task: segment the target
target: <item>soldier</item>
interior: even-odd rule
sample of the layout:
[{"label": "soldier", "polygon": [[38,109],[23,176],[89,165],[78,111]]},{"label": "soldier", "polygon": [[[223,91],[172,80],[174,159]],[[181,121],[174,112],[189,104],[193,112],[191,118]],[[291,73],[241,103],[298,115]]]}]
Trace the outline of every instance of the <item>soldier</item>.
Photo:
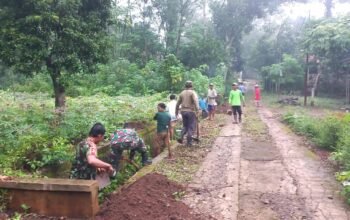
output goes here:
[{"label": "soldier", "polygon": [[83,179],[87,180],[96,179],[97,171],[102,172],[108,172],[111,176],[115,172],[113,168],[110,164],[104,162],[97,158],[97,144],[104,139],[105,130],[104,126],[100,123],[96,123],[91,129],[89,133],[89,137],[85,140],[79,143],[76,149],[76,154],[74,162],[73,162],[71,174],[70,178],[79,179]]},{"label": "soldier", "polygon": [[142,160],[141,158],[142,165],[148,165],[152,163],[152,161],[148,160],[147,149],[145,144],[142,138],[139,137],[134,129],[128,128],[128,125],[126,124],[123,129],[118,129],[112,134],[110,144],[111,149],[109,157],[110,161],[110,162],[114,168],[114,169],[118,171],[120,169],[119,164],[120,160],[122,159],[122,155],[124,150],[130,150],[129,160],[133,161],[136,151],[140,153]]}]

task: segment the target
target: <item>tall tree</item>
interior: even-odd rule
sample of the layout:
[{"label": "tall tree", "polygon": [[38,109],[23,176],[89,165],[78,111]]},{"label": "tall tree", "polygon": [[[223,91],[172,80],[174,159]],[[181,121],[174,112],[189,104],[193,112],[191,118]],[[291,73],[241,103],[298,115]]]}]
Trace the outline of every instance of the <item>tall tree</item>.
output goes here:
[{"label": "tall tree", "polygon": [[153,0],[153,7],[156,7],[157,14],[161,21],[159,28],[160,32],[162,30],[164,31],[166,52],[168,54],[170,53],[177,54],[180,46],[181,36],[184,30],[185,25],[190,21],[195,9],[199,6],[200,0]]},{"label": "tall tree", "polygon": [[243,71],[243,60],[241,56],[242,49],[241,47],[242,37],[243,33],[251,31],[252,23],[256,18],[261,18],[278,7],[280,4],[288,0],[262,0],[258,1],[254,0],[216,0],[210,5],[213,13],[213,22],[217,33],[225,44],[226,53],[228,54],[226,61],[229,67],[228,70],[231,74],[227,74],[232,76],[232,71]]},{"label": "tall tree", "polygon": [[325,10],[326,8],[325,13],[325,17],[328,18],[332,17],[332,16],[333,0],[324,0]]},{"label": "tall tree", "polygon": [[111,0],[70,0],[66,1],[54,0],[0,0],[0,23],[1,27],[0,36],[0,59],[9,66],[14,66],[17,71],[29,75],[41,71],[46,71],[50,76],[52,80],[54,89],[56,107],[63,107],[65,104],[65,97],[64,74],[71,74],[85,70],[92,70],[96,63],[107,61],[107,55],[106,51],[109,46],[108,42],[107,27],[109,22],[110,14]]}]

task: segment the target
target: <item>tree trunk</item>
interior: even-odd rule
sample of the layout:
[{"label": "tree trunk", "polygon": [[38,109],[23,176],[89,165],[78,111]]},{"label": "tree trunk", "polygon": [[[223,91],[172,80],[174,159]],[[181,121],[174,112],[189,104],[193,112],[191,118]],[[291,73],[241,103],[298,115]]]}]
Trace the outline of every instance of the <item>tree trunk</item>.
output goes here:
[{"label": "tree trunk", "polygon": [[51,74],[52,81],[53,83],[55,98],[55,105],[56,109],[60,109],[64,110],[65,106],[65,89],[63,84],[62,83],[60,71],[58,69],[54,69],[54,70]]},{"label": "tree trunk", "polygon": [[325,9],[326,9],[325,12],[325,17],[328,18],[332,17],[332,10],[333,4],[333,0],[326,0],[324,1]]},{"label": "tree trunk", "polygon": [[317,68],[317,74],[314,80],[314,81],[311,92],[313,93],[311,93],[311,97],[313,100],[317,89],[319,79],[322,73],[322,68],[320,63]]},{"label": "tree trunk", "polygon": [[346,77],[346,103],[349,104],[350,104],[350,75],[349,73]]}]

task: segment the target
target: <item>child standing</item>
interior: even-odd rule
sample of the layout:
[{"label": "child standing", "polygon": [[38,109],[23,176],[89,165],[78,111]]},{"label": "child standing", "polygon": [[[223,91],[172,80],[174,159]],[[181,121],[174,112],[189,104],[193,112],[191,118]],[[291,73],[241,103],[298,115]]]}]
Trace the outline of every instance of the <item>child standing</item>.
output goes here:
[{"label": "child standing", "polygon": [[256,107],[260,107],[260,102],[261,96],[260,89],[258,84],[255,84],[255,99]]},{"label": "child standing", "polygon": [[161,148],[165,147],[168,148],[168,156],[170,160],[172,157],[171,148],[170,150],[169,136],[168,134],[171,120],[171,116],[170,115],[166,110],[166,105],[163,103],[159,103],[157,107],[158,111],[155,115],[153,119],[157,121],[157,130],[156,145],[154,149],[153,150],[153,158],[161,153]]}]

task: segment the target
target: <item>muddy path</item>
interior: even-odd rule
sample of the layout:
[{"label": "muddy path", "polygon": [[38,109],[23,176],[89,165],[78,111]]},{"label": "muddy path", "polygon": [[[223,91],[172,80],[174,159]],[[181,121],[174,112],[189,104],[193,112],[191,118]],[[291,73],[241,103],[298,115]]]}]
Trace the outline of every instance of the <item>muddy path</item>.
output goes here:
[{"label": "muddy path", "polygon": [[245,108],[244,122],[240,125],[233,125],[229,117],[226,124],[222,130],[211,151],[207,156],[188,188],[188,193],[184,200],[188,205],[198,212],[203,213],[212,218],[221,220],[252,220],[291,219],[350,220],[350,210],[343,200],[340,195],[340,187],[334,177],[334,170],[327,166],[313,153],[304,145],[303,139],[295,135],[284,125],[278,121],[273,113],[267,108],[256,109],[252,106]]}]

